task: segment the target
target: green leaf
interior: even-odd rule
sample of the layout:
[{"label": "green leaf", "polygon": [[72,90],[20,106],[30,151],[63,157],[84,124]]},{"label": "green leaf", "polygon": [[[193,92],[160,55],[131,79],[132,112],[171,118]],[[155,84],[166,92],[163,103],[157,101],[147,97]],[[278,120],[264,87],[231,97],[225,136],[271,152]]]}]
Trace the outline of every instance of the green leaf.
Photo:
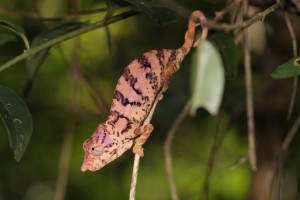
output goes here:
[{"label": "green leaf", "polygon": [[28,40],[25,34],[23,29],[19,26],[8,21],[4,20],[0,20],[0,26],[13,32],[22,38],[23,41],[27,50],[30,48]]},{"label": "green leaf", "polygon": [[[40,67],[44,62],[48,56],[49,54],[50,48],[48,48],[36,54],[26,61],[25,66],[25,74],[26,78],[25,83],[23,90],[23,96],[27,96],[31,90],[33,83],[35,77]],[[66,23],[55,27],[41,34],[34,38],[31,44],[32,47],[36,47],[42,45],[45,41],[53,39],[62,35],[80,28],[88,24],[87,22],[69,22],[71,23]]]},{"label": "green leaf", "polygon": [[5,44],[10,42],[18,40],[16,39],[18,38],[14,35],[13,34],[1,33],[0,36],[0,46],[5,45]]},{"label": "green leaf", "polygon": [[272,72],[271,77],[275,79],[284,79],[294,77],[299,75],[300,73],[300,57],[297,57],[290,60],[279,66]]},{"label": "green leaf", "polygon": [[202,107],[206,109],[211,115],[217,115],[218,111],[221,104],[224,88],[225,80],[224,73],[224,69],[220,53],[216,48],[209,40],[204,40],[206,41],[201,41],[193,55],[192,66],[192,78],[191,76],[192,84],[192,99],[190,111],[190,115],[195,115],[198,108]]},{"label": "green leaf", "polygon": [[165,26],[165,25],[176,21],[177,19],[175,12],[169,8],[163,5],[161,5],[147,1],[141,0],[125,0],[125,1],[130,3],[136,7],[141,9],[147,13],[154,21],[158,26]]},{"label": "green leaf", "polygon": [[225,33],[221,32],[217,32],[217,33],[211,35],[211,37],[210,37],[216,45],[218,49],[219,50],[225,67],[226,75],[227,78],[232,78],[236,76],[237,74],[238,62],[237,53],[237,49],[234,43],[232,34]]},{"label": "green leaf", "polygon": [[14,92],[8,88],[4,87],[5,86],[0,85],[0,116],[3,121],[8,132],[9,137],[10,145],[14,151],[14,156],[16,161],[19,161],[24,153],[31,137],[32,131],[32,118],[30,112],[27,107],[23,100]]}]

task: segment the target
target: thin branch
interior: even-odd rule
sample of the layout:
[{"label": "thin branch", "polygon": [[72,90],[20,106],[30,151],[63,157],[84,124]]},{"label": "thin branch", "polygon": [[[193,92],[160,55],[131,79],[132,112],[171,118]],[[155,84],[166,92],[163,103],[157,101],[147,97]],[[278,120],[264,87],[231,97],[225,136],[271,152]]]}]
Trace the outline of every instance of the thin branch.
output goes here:
[{"label": "thin branch", "polygon": [[79,75],[81,80],[82,80],[86,87],[87,91],[97,107],[99,111],[102,115],[104,115],[108,114],[108,106],[104,100],[104,98],[102,92],[97,90],[97,89],[88,78],[86,75],[85,75],[80,71],[79,70]]},{"label": "thin branch", "polygon": [[80,66],[80,43],[79,38],[75,41],[75,45],[73,54],[73,62],[71,63],[72,69],[72,87],[71,89],[70,100],[69,121],[66,127],[66,130],[63,141],[61,155],[60,155],[58,175],[57,180],[55,194],[55,200],[61,200],[65,199],[65,193],[67,185],[68,176],[69,172],[70,160],[72,152],[72,146],[75,128],[77,108],[77,103],[78,85],[79,81],[78,80],[79,77],[77,72]]},{"label": "thin branch", "polygon": [[[113,53],[112,52],[112,46],[111,42],[112,38],[111,37],[111,33],[109,27],[110,26],[105,26],[104,29],[104,33],[105,31],[107,45],[109,54]],[[107,20],[112,14],[113,16],[113,10],[109,10],[111,11],[108,11],[104,18],[104,20]]]},{"label": "thin branch", "polygon": [[219,146],[221,134],[222,133],[220,129],[221,129],[222,118],[221,114],[219,114],[216,128],[216,132],[214,138],[213,144],[211,149],[207,165],[207,167],[205,175],[204,184],[201,195],[201,199],[206,200],[210,199],[209,198],[208,193],[209,195],[209,183],[212,171],[213,170],[216,157]]},{"label": "thin branch", "polygon": [[283,165],[282,154],[280,154],[278,160],[278,176],[277,180],[278,178],[277,185],[277,199],[280,200],[282,199],[282,185],[283,169]]},{"label": "thin branch", "polygon": [[282,151],[285,152],[289,146],[292,140],[296,134],[299,129],[300,125],[300,115],[299,115],[292,127],[288,134],[287,135],[283,143],[282,144]]},{"label": "thin branch", "polygon": [[[138,173],[139,164],[140,160],[140,156],[137,154],[135,154],[134,161],[132,176],[130,191],[129,200],[135,200],[136,192],[137,181]],[[158,102],[161,98],[161,96],[158,96],[155,101],[148,116],[144,122],[143,125],[149,124],[151,120],[155,109]]]},{"label": "thin branch", "polygon": [[177,200],[179,199],[178,194],[176,189],[176,185],[174,179],[173,170],[172,157],[171,152],[171,148],[174,136],[175,136],[176,130],[177,130],[179,126],[187,116],[191,105],[191,100],[189,100],[186,104],[181,112],[177,117],[173,123],[167,135],[166,140],[164,144],[164,149],[165,161],[166,171],[167,173],[169,186],[171,194],[172,200]]},{"label": "thin branch", "polygon": [[[294,29],[289,16],[287,12],[284,12],[284,16],[289,32],[292,42],[293,52],[293,56],[296,57],[297,57],[298,48],[297,46],[297,42]],[[294,107],[298,85],[298,77],[299,76],[295,77],[293,82],[293,86],[290,103],[288,111],[287,119],[289,120],[292,114]]]},{"label": "thin branch", "polygon": [[229,170],[234,170],[237,166],[242,164],[246,162],[247,160],[248,162],[249,156],[243,156],[236,161],[236,162],[231,165],[230,164]]},{"label": "thin branch", "polygon": [[210,29],[221,30],[227,32],[238,29],[244,29],[255,23],[259,21],[263,21],[267,15],[279,8],[281,4],[281,1],[278,2],[269,7],[265,10],[264,11],[257,14],[248,20],[241,23],[234,24],[222,23],[216,23],[213,21],[207,21],[207,24],[206,24]]},{"label": "thin branch", "polygon": [[17,56],[0,66],[0,72],[23,60],[24,60],[50,47],[62,42],[80,35],[106,26],[107,25],[114,23],[119,21],[136,15],[140,13],[136,11],[128,11],[121,14],[111,17],[110,18],[106,20],[102,20],[85,26],[81,28],[63,35],[59,37],[49,40],[41,45],[31,49]]},{"label": "thin branch", "polygon": [[140,156],[137,154],[135,154],[134,158],[134,162],[132,176],[131,182],[130,193],[129,200],[135,200],[136,192],[137,181],[139,165],[140,160]]},{"label": "thin branch", "polygon": [[224,9],[220,11],[216,11],[215,14],[215,16],[212,22],[214,22],[214,23],[223,18],[224,16],[225,15],[230,11],[238,4],[243,0],[234,0],[230,2]]},{"label": "thin branch", "polygon": [[[249,149],[248,154],[251,168],[254,172],[257,169],[256,156],[255,133],[254,115],[253,100],[252,82],[251,61],[250,47],[249,38],[249,34],[248,29],[245,29],[243,34],[244,46],[244,59],[245,75],[246,97],[247,119],[248,131],[248,135]],[[244,16],[247,16],[248,12],[248,3],[249,2],[245,1],[243,2]]]}]

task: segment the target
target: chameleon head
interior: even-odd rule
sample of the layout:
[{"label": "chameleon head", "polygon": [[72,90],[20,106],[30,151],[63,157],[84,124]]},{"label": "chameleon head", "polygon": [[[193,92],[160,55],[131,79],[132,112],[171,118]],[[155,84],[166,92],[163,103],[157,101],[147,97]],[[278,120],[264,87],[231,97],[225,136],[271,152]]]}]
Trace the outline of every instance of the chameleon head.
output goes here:
[{"label": "chameleon head", "polygon": [[123,153],[131,147],[134,141],[130,140],[122,141],[122,145],[120,145],[120,142],[116,139],[113,138],[111,134],[107,131],[106,127],[104,124],[100,124],[97,129],[89,139],[84,142],[83,147],[85,153],[84,157],[84,161],[81,168],[82,171],[90,170],[91,171],[95,171],[100,169],[123,154]]}]

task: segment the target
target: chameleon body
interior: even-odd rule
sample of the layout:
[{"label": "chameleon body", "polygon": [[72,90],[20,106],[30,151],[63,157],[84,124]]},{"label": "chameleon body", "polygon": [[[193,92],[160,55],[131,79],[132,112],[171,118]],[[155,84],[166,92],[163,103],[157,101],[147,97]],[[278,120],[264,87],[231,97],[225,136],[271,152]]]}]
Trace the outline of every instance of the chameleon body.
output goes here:
[{"label": "chameleon body", "polygon": [[[182,47],[176,50],[171,49],[153,50],[143,54],[131,62],[125,69],[122,75],[119,79],[115,90],[109,116],[105,122],[100,124],[97,129],[89,139],[84,142],[83,147],[85,152],[84,161],[81,170],[84,171],[88,170],[93,171],[101,169],[104,166],[117,158],[132,147],[134,142],[136,142],[132,152],[144,156],[142,146],[145,142],[153,130],[153,126],[149,124],[144,125],[144,122],[151,113],[154,103],[162,97],[162,93],[167,90],[172,74],[178,70],[182,61],[193,45],[194,41],[195,29],[199,24],[198,20],[205,20],[204,15],[199,11],[194,11],[190,17],[188,30],[185,36],[185,42]],[[202,33],[206,38],[207,31],[205,28]]]}]

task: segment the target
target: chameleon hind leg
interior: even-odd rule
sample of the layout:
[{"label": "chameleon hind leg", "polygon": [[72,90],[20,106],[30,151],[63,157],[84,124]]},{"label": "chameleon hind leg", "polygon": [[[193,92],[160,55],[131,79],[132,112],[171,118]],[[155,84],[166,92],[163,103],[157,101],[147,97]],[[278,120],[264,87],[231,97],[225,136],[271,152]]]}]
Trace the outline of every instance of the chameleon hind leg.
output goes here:
[{"label": "chameleon hind leg", "polygon": [[142,156],[143,158],[144,154],[142,146],[145,143],[152,132],[154,128],[152,124],[147,124],[145,125],[140,127],[136,129],[135,129],[134,133],[135,135],[139,135],[139,137],[135,139],[135,144],[133,148],[133,152],[134,154],[138,154],[141,158]]}]

